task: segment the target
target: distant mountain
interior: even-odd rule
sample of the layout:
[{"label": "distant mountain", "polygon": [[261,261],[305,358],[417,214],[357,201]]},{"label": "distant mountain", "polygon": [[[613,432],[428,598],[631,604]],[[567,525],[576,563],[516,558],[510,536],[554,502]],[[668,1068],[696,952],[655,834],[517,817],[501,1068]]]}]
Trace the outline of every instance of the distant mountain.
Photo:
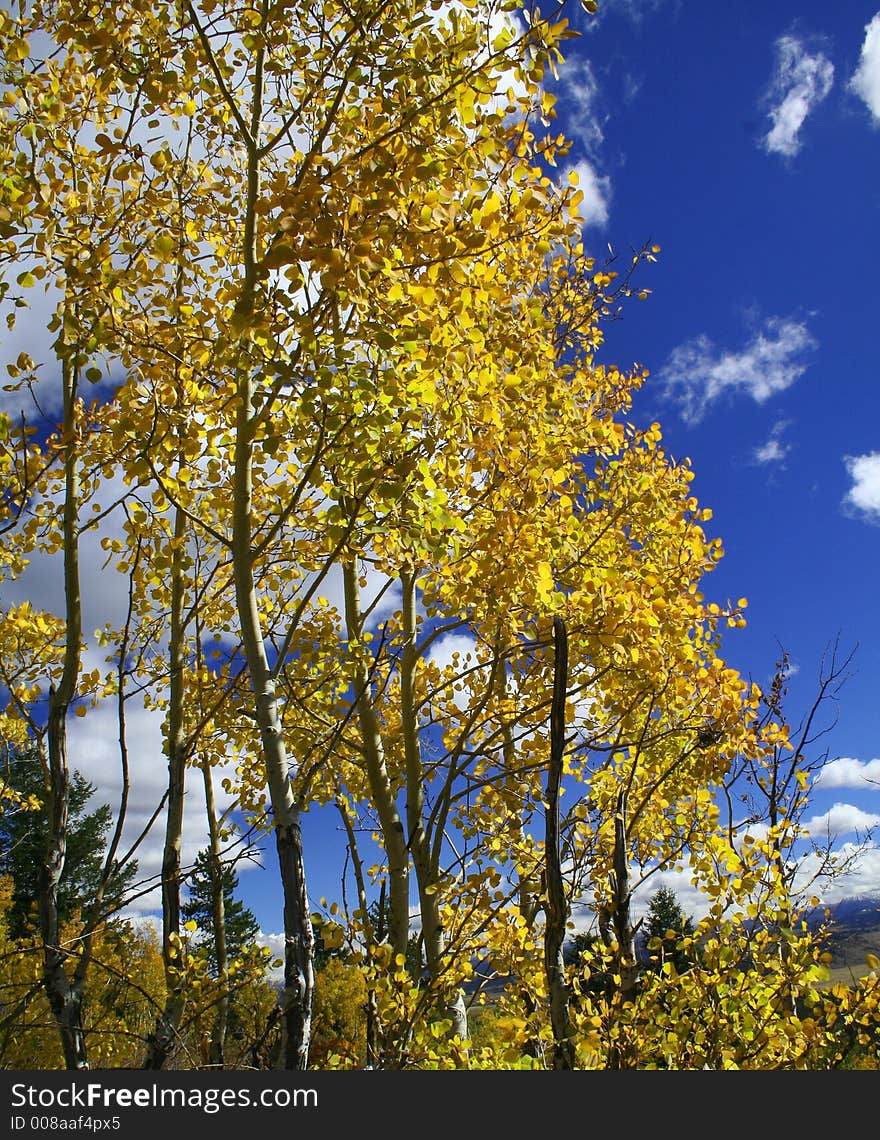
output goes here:
[{"label": "distant mountain", "polygon": [[865,896],[844,899],[837,903],[818,908],[808,915],[808,921],[817,925],[825,919],[827,909],[830,928],[829,951],[833,956],[832,968],[847,968],[860,973],[866,969],[866,956],[868,952],[880,958],[880,896]]}]

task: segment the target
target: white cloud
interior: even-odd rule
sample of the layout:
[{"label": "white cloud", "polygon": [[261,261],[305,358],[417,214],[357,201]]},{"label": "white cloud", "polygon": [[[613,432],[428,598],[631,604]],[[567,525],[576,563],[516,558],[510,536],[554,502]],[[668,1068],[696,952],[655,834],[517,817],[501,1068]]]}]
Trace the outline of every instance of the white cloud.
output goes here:
[{"label": "white cloud", "polygon": [[624,74],[622,78],[623,88],[623,92],[622,99],[625,104],[629,104],[633,102],[639,94],[643,85],[643,80],[639,77],[633,74]]},{"label": "white cloud", "polygon": [[[795,894],[805,891],[820,898],[822,903],[830,905],[847,898],[866,897],[880,893],[880,846],[869,844],[842,843],[835,853],[841,866],[852,860],[845,873],[829,876],[820,874],[823,865],[822,856],[814,852],[808,852],[799,858],[793,889]],[[666,870],[652,877],[637,890],[633,909],[638,916],[647,911],[651,896],[661,884],[673,890],[684,913],[698,921],[707,916],[711,899],[693,883],[691,872],[686,868],[680,872]],[[585,927],[590,906],[586,906],[584,916],[575,916],[575,925]],[[759,830],[749,828],[754,838],[759,836]],[[814,832],[815,839],[821,839],[821,833]]]},{"label": "white cloud", "polygon": [[575,56],[567,59],[560,69],[559,78],[560,103],[564,103],[567,126],[567,134],[589,152],[595,150],[603,141],[603,118],[598,110],[599,90],[592,66],[587,59]]},{"label": "white cloud", "polygon": [[761,465],[780,462],[785,458],[790,449],[788,445],[781,444],[778,438],[771,436],[766,443],[754,450],[754,454],[755,462]]},{"label": "white cloud", "polygon": [[584,196],[578,207],[578,210],[584,226],[592,225],[602,227],[608,223],[611,194],[610,178],[598,174],[595,168],[590,162],[584,160],[565,170],[565,180],[572,171],[577,175],[578,185]]},{"label": "white cloud", "polygon": [[598,108],[599,91],[593,68],[588,60],[578,57],[567,59],[560,71],[558,89],[560,103],[565,106],[566,133],[578,143],[581,150],[592,156],[565,167],[561,182],[566,186],[570,174],[576,174],[583,198],[578,208],[583,225],[605,226],[608,222],[611,197],[611,179],[606,175],[600,174],[594,160],[603,141],[603,117]]},{"label": "white cloud", "polygon": [[852,844],[843,844],[836,853],[841,863],[855,856],[853,865],[843,874],[830,877],[816,877],[821,868],[821,856],[811,853],[800,861],[795,882],[795,890],[808,889],[811,894],[816,894],[824,904],[833,904],[847,898],[866,897],[880,893],[880,847],[873,845],[863,847]]},{"label": "white cloud", "polygon": [[779,421],[774,426],[767,441],[762,445],[754,449],[753,454],[754,461],[761,466],[774,463],[782,463],[791,450],[791,445],[782,441],[781,437],[789,421]]},{"label": "white cloud", "polygon": [[[510,31],[516,39],[528,32],[520,13],[499,11],[493,7],[488,19],[486,51],[489,51],[499,35]],[[513,69],[509,69],[499,77],[496,96],[492,99],[497,107],[504,103],[508,94],[515,102],[527,99],[528,89],[522,79],[517,78]]]},{"label": "white cloud", "polygon": [[847,757],[840,757],[825,764],[818,773],[813,782],[814,787],[821,786],[822,788],[845,787],[867,790],[874,784],[880,792],[880,759],[865,761]]},{"label": "white cloud", "polygon": [[786,35],[776,41],[777,64],[767,97],[772,104],[769,115],[772,124],[762,141],[766,151],[790,157],[797,153],[801,145],[799,134],[807,117],[829,93],[833,84],[834,68],[829,59],[821,53],[809,54],[802,42],[793,36]]},{"label": "white cloud", "polygon": [[[79,559],[84,638],[82,673],[96,669],[103,673],[114,667],[105,660],[113,647],[99,648],[91,633],[106,623],[117,628],[124,620],[128,597],[128,576],[118,573],[101,546],[101,537],[122,537],[124,516],[118,510],[104,517],[101,528],[87,529],[80,534]],[[133,696],[126,706],[126,742],[130,774],[129,796],[119,855],[123,856],[150,822],[168,785],[167,758],[163,751],[163,711],[145,708],[141,697]],[[68,762],[96,787],[89,807],[108,804],[115,824],[120,805],[121,783],[118,713],[115,698],[104,699],[85,716],[68,719]],[[29,601],[35,608],[64,615],[62,556],[36,552],[19,578],[0,582],[3,609]],[[161,869],[166,817],[163,809],[133,856],[138,862],[137,884],[153,888],[131,902],[124,912],[128,917],[146,915],[161,908],[158,879]],[[198,769],[188,769],[181,857],[185,870],[193,863],[199,850],[208,844],[203,776]],[[234,777],[233,761],[214,769],[215,794],[218,812],[223,812],[233,801],[220,784],[224,776]],[[120,473],[103,483],[97,498],[106,507],[126,492]],[[161,654],[165,648],[160,634],[151,651]]]},{"label": "white cloud", "polygon": [[880,815],[864,812],[859,806],[837,802],[829,810],[806,821],[804,825],[811,838],[818,840],[827,835],[834,837],[851,833],[864,833],[880,825]]},{"label": "white cloud", "polygon": [[651,898],[660,887],[665,887],[674,891],[677,901],[686,917],[690,917],[697,921],[705,917],[709,910],[710,898],[694,883],[692,873],[688,867],[681,870],[668,869],[655,873],[637,888],[633,901],[633,909],[636,915],[644,915],[648,912]]},{"label": "white cloud", "polygon": [[[104,517],[100,528],[92,527],[81,531],[78,548],[84,633],[87,638],[97,629],[107,623],[119,624],[123,621],[128,601],[128,578],[116,571],[113,561],[107,566],[107,554],[101,545],[102,538],[123,538],[125,517],[117,510]],[[23,573],[16,579],[3,579],[2,584],[2,603],[5,608],[28,601],[38,608],[60,615],[64,614],[64,587],[62,554],[50,555],[37,551],[32,556]],[[121,473],[117,472],[101,484],[96,500],[105,509],[131,492],[126,487]],[[60,509],[62,499],[60,490],[52,502]]]},{"label": "white cloud", "polygon": [[465,634],[454,633],[446,635],[438,640],[431,648],[430,661],[442,671],[450,668],[455,664],[461,669],[469,668],[476,658],[476,644],[474,638]]},{"label": "white cloud", "polygon": [[[835,852],[841,866],[852,859],[845,873],[834,876],[820,875],[823,865],[822,855],[810,851],[799,858],[793,887],[795,895],[806,890],[826,904],[833,904],[847,898],[868,897],[880,893],[880,847],[874,844],[843,843]],[[666,869],[651,876],[635,890],[632,909],[637,918],[647,913],[652,895],[661,885],[672,889],[684,914],[698,921],[707,917],[712,900],[694,881],[691,869],[685,866],[681,871]],[[592,896],[588,892],[574,902],[571,916],[576,930],[595,929],[595,917]],[[766,836],[766,828],[753,827],[748,828],[754,839]]]},{"label": "white cloud", "polygon": [[[168,783],[167,759],[163,752],[162,712],[147,709],[135,698],[126,712],[126,742],[128,751],[131,783],[120,852],[123,856],[146,826],[159,805]],[[68,723],[68,761],[96,788],[89,807],[105,803],[110,806],[115,824],[119,808],[121,785],[117,714],[115,701],[105,700],[83,718],[71,718]],[[166,814],[163,809],[134,855],[138,863],[137,883],[153,888],[132,902],[125,913],[143,915],[160,910],[161,900],[158,885],[162,862]],[[185,871],[193,864],[199,851],[207,845],[207,822],[203,779],[200,769],[187,768],[181,859]],[[222,778],[234,775],[234,763],[213,770],[217,811],[222,814],[233,799],[222,787]],[[84,662],[87,667],[98,663],[90,658]],[[249,864],[242,862],[238,869],[245,870]]]},{"label": "white cloud", "polygon": [[865,38],[862,46],[859,64],[848,85],[850,89],[862,99],[870,111],[876,125],[880,125],[880,13],[879,11],[865,28]]},{"label": "white cloud", "polygon": [[874,452],[858,456],[850,456],[843,458],[853,483],[844,499],[844,504],[860,513],[869,521],[880,522],[880,452]]},{"label": "white cloud", "polygon": [[794,384],[808,366],[802,356],[817,344],[804,323],[791,319],[771,318],[740,352],[718,350],[708,337],[702,335],[674,349],[661,375],[667,395],[677,400],[681,406],[683,419],[691,423],[699,422],[710,405],[727,393],[743,392],[760,404]]}]

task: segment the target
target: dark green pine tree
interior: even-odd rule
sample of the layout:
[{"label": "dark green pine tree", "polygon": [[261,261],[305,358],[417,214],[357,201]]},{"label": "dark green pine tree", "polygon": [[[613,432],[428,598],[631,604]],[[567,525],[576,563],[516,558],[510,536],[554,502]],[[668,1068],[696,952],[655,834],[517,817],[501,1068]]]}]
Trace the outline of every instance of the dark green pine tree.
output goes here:
[{"label": "dark green pine tree", "polygon": [[[198,928],[194,940],[195,945],[206,950],[212,974],[217,975],[217,958],[214,934],[214,914],[209,852],[203,849],[198,855],[188,881],[189,891],[188,899],[180,906],[184,921],[195,921]],[[233,866],[227,863],[222,865],[221,879],[224,907],[227,961],[231,961],[254,943],[259,930],[259,925],[252,911],[244,906],[243,902],[234,896],[238,885],[238,876]]]},{"label": "dark green pine tree", "polygon": [[[24,797],[36,796],[43,805],[38,811],[15,809],[0,812],[0,873],[13,879],[13,896],[9,919],[9,931],[13,938],[22,938],[35,918],[41,869],[45,853],[48,821],[48,797],[43,766],[37,748],[10,749],[0,772],[5,782]],[[90,811],[86,809],[96,787],[73,769],[69,786],[67,851],[58,894],[59,917],[63,921],[84,910],[95,898],[101,879],[106,853],[107,835],[113,821],[110,806],[105,804]],[[102,912],[107,915],[118,909],[137,874],[137,863],[133,860],[112,872],[103,897]]]},{"label": "dark green pine tree", "polygon": [[[417,982],[423,981],[425,976],[425,967],[421,935],[412,932],[408,938],[405,956],[405,968],[412,979]],[[382,941],[387,933],[390,916],[390,903],[384,903],[384,909],[382,900],[375,900],[368,908],[368,914],[373,928],[374,934],[378,941]]]},{"label": "dark green pine tree", "polygon": [[664,961],[671,961],[680,975],[694,964],[694,951],[684,949],[680,944],[681,940],[692,935],[694,930],[692,919],[685,916],[672,888],[661,886],[651,896],[643,930],[643,938],[647,959],[647,969],[660,970]]}]

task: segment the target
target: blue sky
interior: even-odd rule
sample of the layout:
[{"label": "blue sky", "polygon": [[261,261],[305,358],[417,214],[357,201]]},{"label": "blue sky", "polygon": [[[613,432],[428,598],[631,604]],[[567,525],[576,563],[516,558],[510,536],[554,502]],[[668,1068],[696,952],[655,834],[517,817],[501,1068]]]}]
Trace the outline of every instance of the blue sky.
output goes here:
[{"label": "blue sky", "polygon": [[[749,599],[747,629],[728,633],[725,654],[730,663],[762,684],[783,646],[792,657],[789,712],[795,717],[813,700],[823,650],[838,637],[840,654],[856,651],[836,707],[837,724],[821,744],[842,759],[815,789],[810,819],[830,812],[841,843],[855,839],[849,825],[880,822],[880,616],[876,587],[880,549],[880,389],[875,341],[880,310],[880,8],[876,1],[709,4],[693,0],[605,0],[596,19],[577,12],[573,23],[586,34],[571,42],[555,90],[559,123],[574,143],[569,158],[594,205],[585,228],[586,245],[600,257],[609,242],[624,267],[632,250],[649,241],[662,247],[659,260],[638,279],[653,291],[647,301],[630,303],[607,332],[603,357],[623,367],[637,362],[651,372],[632,417],[639,423],[659,420],[670,453],[693,460],[695,493],[714,513],[711,532],[723,540],[726,558],[705,584],[707,597]],[[847,891],[880,889],[880,863],[874,850]]]},{"label": "blue sky", "polygon": [[[706,595],[718,601],[748,597],[747,628],[726,633],[725,655],[732,666],[766,684],[782,647],[792,659],[789,708],[795,719],[813,699],[823,650],[838,638],[840,656],[856,651],[836,708],[837,724],[822,743],[837,760],[815,791],[809,814],[818,830],[829,819],[842,844],[855,839],[854,828],[880,822],[880,612],[876,584],[880,550],[880,372],[874,339],[880,319],[880,0],[776,0],[733,5],[694,0],[603,0],[596,18],[570,3],[569,14],[582,37],[567,41],[567,61],[550,88],[557,94],[558,126],[574,141],[567,165],[577,168],[584,193],[585,243],[601,263],[610,244],[624,268],[634,250],[647,243],[661,246],[658,262],[639,271],[650,298],[627,303],[621,319],[607,326],[602,359],[624,367],[639,364],[651,372],[632,414],[636,423],[660,422],[669,452],[694,463],[696,495],[715,514],[709,531],[723,540],[726,556],[705,584]],[[310,812],[304,829],[311,895],[339,898],[340,841],[333,820]],[[280,929],[281,913],[274,850],[267,845],[264,871],[243,871],[241,890],[267,934]],[[113,762],[99,741],[113,739],[111,711],[102,727],[100,710],[72,731],[88,734],[86,773],[111,802]],[[836,895],[880,892],[880,849],[874,844],[856,875]],[[131,736],[145,753],[162,756],[157,723],[132,716]],[[139,793],[145,809],[160,795],[165,766],[158,762]],[[35,601],[58,590],[37,569],[24,589]],[[2,355],[13,359],[33,327],[6,339]],[[192,781],[191,818],[200,820],[198,780]],[[158,870],[157,850],[141,862]]]}]

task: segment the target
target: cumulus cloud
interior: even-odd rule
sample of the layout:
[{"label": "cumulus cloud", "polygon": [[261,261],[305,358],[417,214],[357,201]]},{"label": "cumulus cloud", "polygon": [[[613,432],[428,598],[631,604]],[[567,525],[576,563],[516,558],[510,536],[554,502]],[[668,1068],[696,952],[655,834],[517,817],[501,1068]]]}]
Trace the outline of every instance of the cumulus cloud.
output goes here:
[{"label": "cumulus cloud", "polygon": [[787,34],[776,41],[777,62],[776,67],[766,98],[771,105],[769,110],[770,128],[763,137],[762,144],[765,150],[788,157],[795,155],[801,147],[800,132],[807,117],[828,95],[833,85],[834,69],[829,59],[820,52],[811,55],[800,40]]},{"label": "cumulus cloud", "polygon": [[[106,624],[118,628],[124,620],[128,599],[128,578],[114,569],[101,545],[101,537],[122,538],[124,516],[118,511],[105,516],[101,529],[84,529],[79,540],[79,561],[84,639],[82,669],[84,673],[95,669],[102,673],[113,667],[106,660],[109,650],[98,646],[91,633]],[[168,782],[167,758],[164,753],[163,711],[147,708],[136,695],[126,704],[126,742],[130,771],[130,789],[119,855],[123,855],[147,827],[159,807]],[[118,713],[115,698],[104,699],[84,717],[71,717],[68,723],[68,761],[95,789],[90,806],[109,804],[115,825],[122,790]],[[36,609],[64,615],[62,555],[36,552],[19,578],[2,582],[3,609],[29,601]],[[126,910],[127,916],[142,916],[161,907],[158,885],[164,839],[165,813],[163,809],[155,819],[133,856],[138,862],[138,885],[144,891]],[[199,771],[188,772],[182,853],[182,862],[187,868],[206,844],[207,829],[203,783]],[[127,490],[119,473],[104,483],[99,498],[105,506],[122,497]],[[232,770],[215,773],[217,807],[222,812],[232,800],[219,786],[223,775],[232,775]],[[161,654],[165,645],[158,639],[151,650]]]},{"label": "cumulus cloud", "polygon": [[866,846],[847,843],[841,846],[836,853],[842,865],[852,858],[854,860],[845,873],[829,876],[821,876],[822,856],[811,852],[800,861],[794,883],[794,891],[808,889],[811,894],[816,894],[824,904],[833,904],[847,898],[866,897],[880,893],[880,847],[873,845]]},{"label": "cumulus cloud", "polygon": [[880,452],[873,452],[862,455],[845,457],[844,461],[852,483],[844,499],[844,505],[860,514],[870,522],[880,522]]},{"label": "cumulus cloud", "polygon": [[634,894],[633,903],[634,913],[639,916],[646,915],[649,909],[651,898],[661,886],[673,890],[677,901],[685,915],[697,921],[705,917],[709,910],[710,898],[694,884],[691,871],[687,868],[680,871],[671,868],[656,873],[639,885]]},{"label": "cumulus cloud", "polygon": [[437,641],[432,648],[430,659],[440,670],[449,669],[454,663],[461,668],[468,668],[476,658],[476,644],[474,639],[466,634],[452,633],[444,636]]},{"label": "cumulus cloud", "polygon": [[822,788],[845,787],[867,790],[874,784],[880,792],[880,759],[865,761],[847,757],[840,757],[825,764],[818,773],[813,782],[813,786]]},{"label": "cumulus cloud", "polygon": [[811,818],[803,824],[811,837],[817,839],[829,835],[833,837],[844,834],[869,832],[880,824],[880,815],[866,812],[855,805],[837,802],[826,812]]},{"label": "cumulus cloud", "polygon": [[604,227],[608,223],[611,197],[611,185],[609,177],[600,175],[589,161],[583,160],[565,171],[567,181],[569,173],[576,173],[578,187],[583,193],[583,198],[578,207],[583,224]]},{"label": "cumulus cloud", "polygon": [[[128,578],[117,572],[108,562],[107,554],[101,544],[102,537],[123,539],[125,516],[118,510],[105,516],[101,528],[84,528],[79,537],[79,568],[82,592],[83,624],[86,636],[107,623],[118,624],[124,619],[128,598]],[[31,602],[35,607],[60,615],[64,613],[64,580],[61,553],[50,555],[36,550],[22,574],[17,579],[5,579],[2,584],[2,599],[4,608]],[[105,509],[130,493],[119,472],[102,483],[97,499]],[[62,499],[60,492],[51,502],[60,510]]]},{"label": "cumulus cloud", "polygon": [[770,318],[746,346],[737,352],[718,349],[708,337],[700,336],[676,348],[660,374],[667,394],[678,402],[685,422],[698,423],[710,405],[726,394],[744,393],[760,404],[793,385],[806,369],[805,354],[817,345],[804,323],[793,319]]},{"label": "cumulus cloud", "polygon": [[[799,858],[793,885],[794,894],[806,891],[811,895],[816,895],[823,904],[831,905],[848,898],[865,897],[880,894],[880,847],[870,842],[844,842],[835,850],[840,865],[847,867],[846,872],[823,876],[823,856],[815,852],[807,852]],[[707,916],[711,901],[707,895],[694,885],[690,870],[684,869],[680,872],[668,869],[650,878],[637,889],[633,903],[635,915],[642,915],[647,912],[651,896],[661,884],[673,890],[684,913],[697,921]],[[576,912],[573,916],[576,928],[583,929],[589,926],[591,908],[586,901],[582,912]],[[819,840],[824,832],[821,827],[812,834]],[[757,838],[759,833],[755,828],[750,828],[752,835]],[[859,828],[863,838],[865,829]],[[844,831],[841,826],[836,833]],[[841,822],[847,818],[841,815]]]},{"label": "cumulus cloud", "polygon": [[862,46],[859,64],[848,85],[850,89],[864,101],[870,112],[876,125],[880,125],[880,13],[879,11],[865,28],[865,38]]},{"label": "cumulus cloud", "polygon": [[781,437],[789,421],[778,421],[774,426],[767,441],[762,445],[754,449],[753,454],[754,462],[760,465],[767,465],[777,463],[781,465],[791,450],[791,445],[784,442]]}]

